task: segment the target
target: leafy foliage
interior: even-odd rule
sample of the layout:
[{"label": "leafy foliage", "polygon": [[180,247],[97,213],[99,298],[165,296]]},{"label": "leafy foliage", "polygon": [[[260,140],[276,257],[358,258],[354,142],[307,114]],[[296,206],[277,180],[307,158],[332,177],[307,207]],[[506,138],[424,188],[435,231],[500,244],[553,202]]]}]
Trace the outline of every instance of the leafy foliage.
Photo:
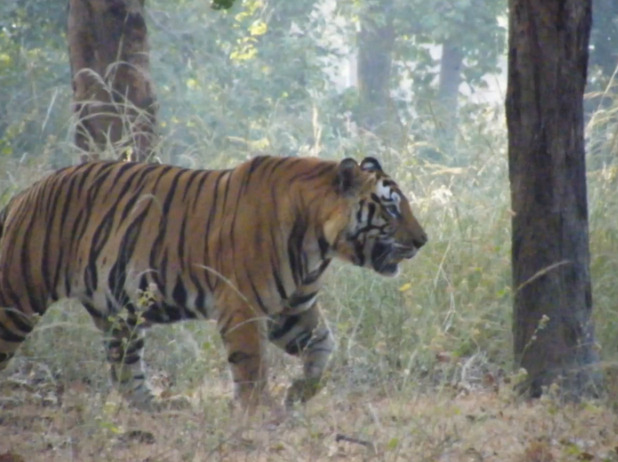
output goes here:
[{"label": "leafy foliage", "polygon": [[[38,0],[17,0],[1,3],[0,9],[0,89],[0,143],[0,156],[12,156],[22,158],[39,156],[65,136],[67,127],[66,118],[69,112],[70,85],[65,28],[65,2],[57,0],[46,2]],[[52,153],[51,160],[57,160],[57,156]]]}]

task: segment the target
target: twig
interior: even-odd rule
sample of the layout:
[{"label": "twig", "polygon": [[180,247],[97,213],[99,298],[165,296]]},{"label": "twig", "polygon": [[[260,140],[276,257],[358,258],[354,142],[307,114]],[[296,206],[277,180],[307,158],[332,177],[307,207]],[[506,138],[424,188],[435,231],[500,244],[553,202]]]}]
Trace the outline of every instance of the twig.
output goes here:
[{"label": "twig", "polygon": [[342,434],[338,433],[335,437],[335,441],[338,442],[344,441],[346,442],[358,444],[372,449],[375,450],[375,446],[373,442],[352,437]]}]

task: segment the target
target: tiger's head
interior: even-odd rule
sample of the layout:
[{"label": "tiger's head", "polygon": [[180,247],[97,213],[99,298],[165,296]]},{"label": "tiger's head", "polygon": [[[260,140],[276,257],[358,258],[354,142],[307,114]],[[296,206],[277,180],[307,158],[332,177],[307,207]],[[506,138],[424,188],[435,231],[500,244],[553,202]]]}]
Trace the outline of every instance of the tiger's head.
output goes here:
[{"label": "tiger's head", "polygon": [[326,235],[336,233],[336,237],[332,240],[334,253],[338,257],[359,266],[372,268],[378,273],[385,276],[394,276],[398,274],[400,261],[412,258],[427,241],[427,235],[413,214],[409,202],[395,181],[386,174],[377,160],[368,156],[359,164],[353,159],[344,159],[337,167],[336,187],[339,197],[345,198],[346,208],[339,208],[340,214],[345,216],[345,222],[334,220],[330,222],[331,229],[326,229]]}]

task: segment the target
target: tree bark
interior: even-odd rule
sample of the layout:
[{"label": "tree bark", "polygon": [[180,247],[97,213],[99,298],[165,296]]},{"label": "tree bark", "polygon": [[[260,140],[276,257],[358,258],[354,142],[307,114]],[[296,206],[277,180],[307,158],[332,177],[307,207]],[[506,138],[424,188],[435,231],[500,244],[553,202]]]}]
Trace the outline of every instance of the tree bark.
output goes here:
[{"label": "tree bark", "polygon": [[393,24],[393,0],[369,1],[369,3],[361,17],[361,26],[357,37],[358,41],[358,59],[357,74],[360,102],[357,117],[358,124],[366,130],[376,133],[384,137],[392,135],[394,129],[402,128],[389,93],[393,51],[395,36]]},{"label": "tree bark", "polygon": [[514,348],[516,362],[528,371],[528,379],[523,385],[534,396],[540,396],[544,387],[558,380],[564,392],[576,396],[591,390],[590,386],[598,384],[598,373],[591,367],[597,360],[593,328],[591,321],[592,303],[589,263],[588,219],[583,126],[583,96],[586,80],[589,36],[591,24],[591,0],[509,0],[509,67],[506,105],[512,210],[512,253],[514,300]]},{"label": "tree bark", "polygon": [[157,105],[149,70],[149,50],[146,24],[144,18],[144,0],[69,0],[68,34],[69,49],[74,97],[74,112],[77,119],[75,143],[82,150],[84,159],[98,158],[102,151],[111,147],[118,157],[136,160],[144,160],[150,157],[156,140],[155,130]]}]

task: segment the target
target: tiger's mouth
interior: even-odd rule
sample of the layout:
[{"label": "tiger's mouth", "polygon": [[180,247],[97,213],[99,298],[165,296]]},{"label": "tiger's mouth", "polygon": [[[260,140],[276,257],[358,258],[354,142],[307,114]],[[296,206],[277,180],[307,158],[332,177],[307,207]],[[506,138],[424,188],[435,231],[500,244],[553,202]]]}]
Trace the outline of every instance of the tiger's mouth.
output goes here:
[{"label": "tiger's mouth", "polygon": [[418,250],[416,247],[409,247],[391,242],[377,242],[372,249],[371,258],[373,269],[378,273],[384,276],[392,277],[397,275],[399,272],[399,263],[404,260],[413,258],[416,254]]}]

